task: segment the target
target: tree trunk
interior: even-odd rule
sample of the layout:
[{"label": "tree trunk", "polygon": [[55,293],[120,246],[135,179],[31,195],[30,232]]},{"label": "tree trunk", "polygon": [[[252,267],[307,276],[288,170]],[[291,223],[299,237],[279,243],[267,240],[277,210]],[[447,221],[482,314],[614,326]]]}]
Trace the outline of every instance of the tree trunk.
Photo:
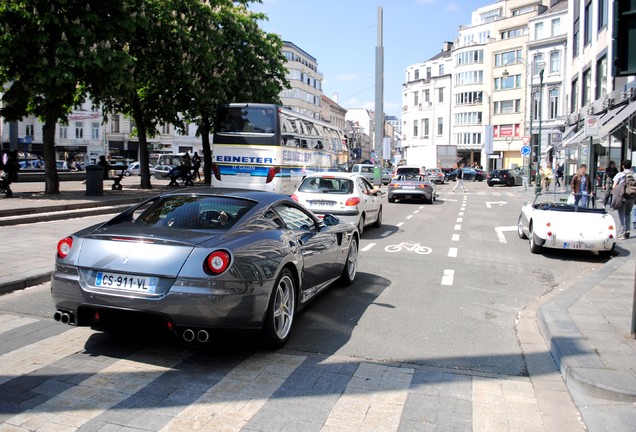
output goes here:
[{"label": "tree trunk", "polygon": [[203,119],[199,127],[199,132],[201,135],[203,152],[204,170],[204,181],[207,186],[211,186],[212,164],[212,157],[211,146],[209,138],[210,133],[211,129],[210,123],[208,119]]},{"label": "tree trunk", "polygon": [[139,142],[140,181],[140,185],[141,189],[150,189],[152,188],[150,176],[149,163],[149,155],[147,143],[147,133],[144,114],[137,94],[135,93],[132,100],[133,115],[136,125],[138,134]]},{"label": "tree trunk", "polygon": [[57,118],[54,114],[47,113],[44,120],[43,135],[43,149],[45,165],[45,194],[49,195],[58,194],[60,193],[58,172],[57,173],[55,146],[55,134]]}]

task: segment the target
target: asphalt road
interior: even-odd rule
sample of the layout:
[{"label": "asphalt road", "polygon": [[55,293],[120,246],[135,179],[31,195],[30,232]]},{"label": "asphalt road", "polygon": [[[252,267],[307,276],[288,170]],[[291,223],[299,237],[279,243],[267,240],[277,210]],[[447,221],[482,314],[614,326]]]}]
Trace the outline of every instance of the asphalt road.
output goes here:
[{"label": "asphalt road", "polygon": [[[526,241],[520,240],[514,230],[521,204],[532,196],[518,188],[488,188],[485,183],[468,183],[468,193],[452,193],[449,185],[439,186],[440,199],[433,205],[414,203],[384,203],[384,225],[378,229],[367,228],[362,238],[358,279],[352,287],[330,289],[299,316],[287,349],[295,352],[353,357],[378,361],[393,361],[502,375],[525,376],[525,366],[515,331],[517,313],[545,293],[605,262],[593,254],[553,252],[542,255],[531,255]],[[36,224],[15,228],[0,228],[0,235],[6,238],[10,229],[20,229],[22,242],[12,244],[12,250],[3,252],[21,254],[28,263],[28,255],[52,256],[57,240],[78,229],[98,222],[106,217],[92,217],[82,219]],[[0,298],[0,313],[16,313],[20,315],[50,318],[54,310],[48,294],[50,287],[46,284]]]}]

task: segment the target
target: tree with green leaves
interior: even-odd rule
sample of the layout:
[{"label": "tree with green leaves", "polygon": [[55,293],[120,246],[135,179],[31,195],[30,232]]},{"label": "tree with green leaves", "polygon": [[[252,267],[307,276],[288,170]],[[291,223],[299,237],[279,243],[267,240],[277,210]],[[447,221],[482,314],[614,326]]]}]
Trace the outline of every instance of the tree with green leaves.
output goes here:
[{"label": "tree with green leaves", "polygon": [[127,24],[130,23],[130,13],[123,1],[83,0],[23,0],[0,2],[0,81],[6,90],[2,96],[2,114],[8,121],[16,121],[30,115],[38,116],[44,123],[45,194],[59,194],[59,182],[55,160],[55,129],[58,122],[66,120],[73,107],[83,101],[87,94],[86,79],[96,76],[116,77],[127,62],[129,57],[123,49]]}]

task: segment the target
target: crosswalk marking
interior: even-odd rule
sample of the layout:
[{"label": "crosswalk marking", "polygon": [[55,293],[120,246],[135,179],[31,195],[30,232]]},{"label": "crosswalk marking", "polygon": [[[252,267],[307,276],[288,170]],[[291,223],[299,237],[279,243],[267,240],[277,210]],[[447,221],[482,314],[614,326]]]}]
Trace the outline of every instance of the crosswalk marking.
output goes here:
[{"label": "crosswalk marking", "polygon": [[366,252],[368,251],[376,245],[376,243],[372,243],[374,242],[370,243],[364,247],[359,250],[362,252]]},{"label": "crosswalk marking", "polygon": [[458,252],[458,248],[452,247],[450,249],[449,247],[448,257],[457,257]]},{"label": "crosswalk marking", "polygon": [[454,277],[454,270],[450,269],[445,269],[443,273],[441,284],[447,286],[451,286],[453,285]]},{"label": "crosswalk marking", "polygon": [[31,323],[37,322],[38,320],[26,317],[17,317],[10,315],[0,315],[0,334],[5,333],[12,330]]}]

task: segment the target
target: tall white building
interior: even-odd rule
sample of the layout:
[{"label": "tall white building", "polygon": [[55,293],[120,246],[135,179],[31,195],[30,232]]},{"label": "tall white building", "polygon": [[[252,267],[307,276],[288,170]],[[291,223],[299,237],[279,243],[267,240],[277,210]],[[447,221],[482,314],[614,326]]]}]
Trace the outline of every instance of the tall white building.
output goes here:
[{"label": "tall white building", "polygon": [[403,156],[407,163],[432,167],[438,166],[438,146],[447,146],[451,144],[451,105],[453,61],[451,55],[452,43],[445,42],[441,52],[424,62],[407,67],[402,97],[402,140]]},{"label": "tall white building", "polygon": [[291,85],[291,89],[286,89],[281,92],[281,99],[284,106],[292,110],[313,118],[321,119],[322,87],[323,76],[318,70],[317,60],[305,51],[293,43],[285,41],[283,48],[283,53],[287,60],[285,66],[288,71],[286,77]]}]

